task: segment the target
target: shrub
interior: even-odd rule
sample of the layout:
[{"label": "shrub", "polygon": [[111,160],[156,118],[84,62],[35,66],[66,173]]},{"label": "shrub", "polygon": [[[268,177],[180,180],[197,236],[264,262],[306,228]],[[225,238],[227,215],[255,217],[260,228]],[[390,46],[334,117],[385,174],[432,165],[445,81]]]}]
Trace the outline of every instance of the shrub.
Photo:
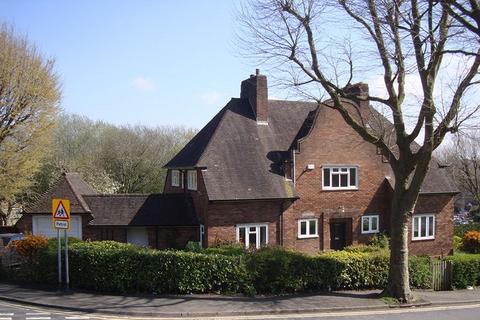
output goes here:
[{"label": "shrub", "polygon": [[202,252],[206,254],[218,254],[230,256],[239,256],[243,255],[246,251],[244,247],[241,245],[237,245],[229,244],[231,245],[226,245],[213,247],[209,247],[203,250]]},{"label": "shrub", "polygon": [[178,251],[163,251],[140,248],[131,245],[112,242],[102,242],[80,243],[71,246],[71,272],[72,284],[78,287],[103,291],[126,292],[184,293],[197,293],[216,292],[220,293],[235,292],[251,293],[251,289],[248,272],[238,258],[218,255]]},{"label": "shrub", "polygon": [[432,277],[431,258],[427,256],[409,256],[409,267],[410,285],[415,288],[427,289],[431,288],[432,281]]},{"label": "shrub", "polygon": [[456,236],[456,234],[453,238],[453,243],[454,253],[460,252],[464,250],[463,245],[463,241],[462,237]]},{"label": "shrub", "polygon": [[372,246],[384,249],[389,249],[390,245],[390,240],[388,236],[385,234],[381,233],[379,234],[375,234],[370,240],[368,244],[370,246]]},{"label": "shrub", "polygon": [[467,252],[472,253],[480,253],[480,232],[476,231],[468,231],[463,237],[463,247]]},{"label": "shrub", "polygon": [[468,224],[456,224],[454,227],[454,234],[457,236],[462,237],[469,231],[480,231],[480,223],[470,223]]},{"label": "shrub", "polygon": [[452,256],[446,257],[445,260],[453,262],[453,286],[457,288],[465,288],[468,286],[474,286],[480,284],[480,255],[476,254],[457,254]]},{"label": "shrub", "polygon": [[185,251],[190,252],[201,252],[202,250],[202,248],[199,242],[193,241],[188,241],[185,248]]},{"label": "shrub", "polygon": [[40,251],[47,247],[48,243],[47,239],[44,236],[28,234],[25,239],[13,241],[9,246],[15,250],[25,260],[27,264],[34,264],[38,262]]}]

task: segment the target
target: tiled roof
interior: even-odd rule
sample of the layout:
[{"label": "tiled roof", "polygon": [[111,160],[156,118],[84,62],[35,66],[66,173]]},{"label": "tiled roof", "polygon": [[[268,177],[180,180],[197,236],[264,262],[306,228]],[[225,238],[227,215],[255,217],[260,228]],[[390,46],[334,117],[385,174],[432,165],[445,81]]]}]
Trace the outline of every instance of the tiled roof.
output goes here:
[{"label": "tiled roof", "polygon": [[258,125],[256,121],[252,110],[246,99],[232,99],[192,140],[186,147],[164,167],[171,168],[196,167],[208,169],[202,173],[210,200],[264,199],[287,198],[294,198],[298,196],[291,181],[285,180],[281,166],[284,160],[290,158],[289,151],[291,146],[308,117],[318,106],[313,103],[304,103],[270,100],[268,125]]},{"label": "tiled roof", "polygon": [[25,209],[25,213],[46,214],[51,214],[52,206],[52,198],[70,199],[71,213],[78,214],[87,214],[91,212],[90,208],[83,198],[83,195],[90,194],[96,194],[97,192],[85,182],[83,181],[78,173],[63,173],[56,183],[31,206]]},{"label": "tiled roof", "polygon": [[[203,168],[203,176],[209,200],[273,199],[280,198],[294,198],[299,196],[291,181],[285,180],[281,166],[285,159],[289,159],[292,148],[297,149],[296,142],[307,135],[315,121],[321,125],[322,118],[321,108],[316,103],[268,100],[269,125],[258,125],[248,100],[234,98],[164,167],[169,168]],[[450,193],[457,191],[445,171],[433,162],[424,182],[421,193]],[[393,125],[385,118],[371,107],[372,126],[382,125],[387,129]]]},{"label": "tiled roof", "polygon": [[99,225],[112,226],[194,226],[199,224],[191,198],[182,194],[108,194],[104,195],[89,195],[84,197],[92,211],[95,218],[90,222],[90,225],[101,226]]}]

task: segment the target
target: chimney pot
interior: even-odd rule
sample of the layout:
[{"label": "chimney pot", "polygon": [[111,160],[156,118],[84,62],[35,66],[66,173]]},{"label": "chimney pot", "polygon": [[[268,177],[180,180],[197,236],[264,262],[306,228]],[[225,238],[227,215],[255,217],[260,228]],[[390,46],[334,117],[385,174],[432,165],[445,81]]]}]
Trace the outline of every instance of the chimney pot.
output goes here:
[{"label": "chimney pot", "polygon": [[257,68],[256,70],[256,74],[257,76],[260,75],[260,69]]}]

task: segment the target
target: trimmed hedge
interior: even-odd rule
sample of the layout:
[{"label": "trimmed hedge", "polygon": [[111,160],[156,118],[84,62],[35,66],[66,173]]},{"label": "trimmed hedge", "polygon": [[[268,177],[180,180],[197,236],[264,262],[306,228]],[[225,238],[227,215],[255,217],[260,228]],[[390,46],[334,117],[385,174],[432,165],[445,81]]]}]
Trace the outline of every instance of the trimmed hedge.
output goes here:
[{"label": "trimmed hedge", "polygon": [[444,259],[453,262],[453,286],[456,288],[465,288],[468,286],[474,286],[480,284],[480,254],[457,254],[452,256],[447,257]]},{"label": "trimmed hedge", "polygon": [[[388,277],[388,267],[389,261],[388,252],[383,250],[376,252],[351,252],[343,251],[331,252],[315,256],[308,256],[297,252],[289,251],[278,248],[265,248],[254,253],[248,254],[246,258],[247,269],[251,272],[253,279],[253,285],[258,292],[265,293],[278,293],[311,290],[363,289],[372,288],[381,288],[386,285]],[[430,258],[426,257],[412,257],[410,263],[411,285],[418,288],[431,288]]]},{"label": "trimmed hedge", "polygon": [[248,274],[244,264],[240,263],[239,258],[216,255],[207,255],[190,252],[174,251],[162,251],[139,248],[132,245],[109,242],[93,242],[72,245],[70,252],[71,264],[72,284],[78,287],[104,291],[131,292],[180,293],[204,293],[208,292],[229,293],[237,292],[250,293],[251,289]]},{"label": "trimmed hedge", "polygon": [[[382,288],[386,284],[388,276],[388,250],[356,250],[331,252],[312,256],[279,248],[266,248],[252,252],[239,251],[238,247],[205,249],[200,253],[194,252],[159,250],[148,249],[111,241],[100,242],[80,242],[72,244],[69,250],[71,283],[73,287],[109,292],[124,292],[176,293],[180,294],[191,293],[279,293],[323,290]],[[37,263],[22,266],[14,275],[18,280],[56,283],[56,254],[54,241],[42,252]],[[431,284],[430,258],[425,257],[410,257],[411,286],[418,288],[429,288]]]}]

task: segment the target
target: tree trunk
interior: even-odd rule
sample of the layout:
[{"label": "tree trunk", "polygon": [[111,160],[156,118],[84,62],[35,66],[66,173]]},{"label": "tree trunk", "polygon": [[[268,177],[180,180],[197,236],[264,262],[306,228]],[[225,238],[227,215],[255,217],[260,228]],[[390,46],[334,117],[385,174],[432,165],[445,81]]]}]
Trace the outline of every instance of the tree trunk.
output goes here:
[{"label": "tree trunk", "polygon": [[387,287],[382,294],[396,298],[403,303],[412,301],[414,297],[410,288],[409,280],[408,245],[408,234],[409,218],[414,210],[417,198],[401,187],[396,185],[393,196],[391,207],[391,241],[390,266]]}]

